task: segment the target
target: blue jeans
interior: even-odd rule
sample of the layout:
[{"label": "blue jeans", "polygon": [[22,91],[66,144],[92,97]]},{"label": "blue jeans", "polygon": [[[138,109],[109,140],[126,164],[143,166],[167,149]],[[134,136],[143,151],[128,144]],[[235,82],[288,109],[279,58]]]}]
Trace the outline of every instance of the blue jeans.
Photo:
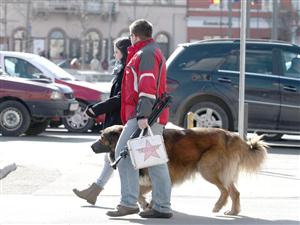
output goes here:
[{"label": "blue jeans", "polygon": [[[152,193],[153,209],[163,213],[170,212],[171,210],[170,206],[171,186],[171,182],[168,167],[166,163],[157,166],[149,167],[148,169],[152,184]],[[139,194],[139,170],[135,170],[131,162],[129,154],[125,159],[123,159],[119,162],[118,167],[121,184],[121,200],[120,204],[124,206],[136,208]],[[131,135],[137,128],[137,119],[130,119],[124,127],[116,147],[116,156],[119,156],[120,152],[124,149]],[[154,134],[162,134],[163,130],[163,126],[159,124],[154,124],[151,128]]]},{"label": "blue jeans", "polygon": [[104,187],[110,178],[113,173],[114,169],[110,166],[109,156],[108,154],[110,153],[106,153],[104,159],[104,164],[101,174],[97,180],[96,183],[99,187],[104,188]]}]

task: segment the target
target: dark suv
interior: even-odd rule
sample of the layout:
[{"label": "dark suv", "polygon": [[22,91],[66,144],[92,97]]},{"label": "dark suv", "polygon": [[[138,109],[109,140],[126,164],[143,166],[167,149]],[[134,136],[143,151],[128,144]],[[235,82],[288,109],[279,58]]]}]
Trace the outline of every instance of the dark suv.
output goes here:
[{"label": "dark suv", "polygon": [[[240,44],[239,40],[222,39],[220,40],[208,40],[195,43],[181,44],[167,60],[168,82],[168,87],[174,98],[171,108],[171,121],[178,125],[185,126],[187,112],[195,112],[194,125],[200,127],[219,127],[235,131],[237,130],[239,85],[239,52]],[[284,134],[300,134],[300,47],[285,42],[262,40],[248,40],[246,46],[245,102],[248,103],[248,131],[255,131],[259,133],[267,133],[274,139],[278,139]],[[297,60],[299,64],[297,69]]]}]

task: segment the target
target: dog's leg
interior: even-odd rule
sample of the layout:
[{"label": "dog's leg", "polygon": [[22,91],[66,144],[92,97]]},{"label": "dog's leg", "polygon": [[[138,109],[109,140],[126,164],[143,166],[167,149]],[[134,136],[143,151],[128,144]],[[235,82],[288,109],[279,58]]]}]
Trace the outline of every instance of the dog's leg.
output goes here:
[{"label": "dog's leg", "polygon": [[229,186],[229,194],[232,201],[232,207],[230,211],[225,212],[226,215],[238,215],[241,210],[240,203],[240,195],[239,191],[238,191],[233,183]]},{"label": "dog's leg", "polygon": [[227,203],[228,196],[228,192],[226,188],[221,184],[221,182],[217,181],[219,182],[211,182],[216,185],[220,191],[220,196],[217,202],[216,202],[214,207],[213,210],[214,213],[219,212],[222,207]]},{"label": "dog's leg", "polygon": [[151,189],[151,186],[146,186],[140,185],[140,191],[139,195],[138,202],[142,209],[144,210],[149,207],[150,207],[150,204],[146,201],[145,194],[146,194],[151,191],[152,187]]}]

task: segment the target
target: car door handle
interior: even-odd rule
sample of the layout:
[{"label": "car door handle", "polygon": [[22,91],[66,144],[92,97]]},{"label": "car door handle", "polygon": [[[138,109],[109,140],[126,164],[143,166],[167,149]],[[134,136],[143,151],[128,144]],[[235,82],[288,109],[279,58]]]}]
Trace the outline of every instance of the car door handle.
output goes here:
[{"label": "car door handle", "polygon": [[232,83],[232,81],[228,78],[221,77],[219,78],[218,79],[219,82],[228,83]]},{"label": "car door handle", "polygon": [[287,91],[296,92],[297,91],[296,87],[290,86],[284,86],[283,89]]}]

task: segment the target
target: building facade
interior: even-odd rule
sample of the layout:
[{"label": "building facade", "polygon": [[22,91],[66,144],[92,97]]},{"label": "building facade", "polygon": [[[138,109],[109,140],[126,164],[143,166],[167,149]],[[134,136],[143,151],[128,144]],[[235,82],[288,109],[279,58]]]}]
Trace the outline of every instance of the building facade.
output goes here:
[{"label": "building facade", "polygon": [[[118,37],[128,35],[128,25],[137,18],[144,18],[152,22],[154,26],[154,37],[167,58],[179,43],[195,41],[212,38],[240,38],[240,8],[241,0],[0,0],[0,50],[26,51],[44,55],[54,61],[58,61],[65,58],[81,58],[84,65],[88,64],[94,56],[101,61],[111,59],[113,55],[113,41]],[[247,0],[248,7],[247,38],[277,39],[300,44],[299,25],[300,0]]]},{"label": "building facade", "polygon": [[[257,38],[282,40],[298,44],[300,43],[299,34],[299,18],[300,0],[247,0],[247,38]],[[187,42],[213,38],[240,38],[240,14],[241,0],[187,0]]]},{"label": "building facade", "polygon": [[113,42],[117,37],[129,35],[128,27],[130,23],[139,18],[144,18],[152,22],[154,27],[153,37],[158,43],[167,58],[178,44],[186,41],[186,0],[73,0],[3,0],[0,4],[0,49],[5,50],[21,51],[32,52],[38,54],[42,54],[54,61],[56,61],[66,58],[81,58],[84,64],[88,64],[95,55],[100,60],[106,60],[113,57]]}]

